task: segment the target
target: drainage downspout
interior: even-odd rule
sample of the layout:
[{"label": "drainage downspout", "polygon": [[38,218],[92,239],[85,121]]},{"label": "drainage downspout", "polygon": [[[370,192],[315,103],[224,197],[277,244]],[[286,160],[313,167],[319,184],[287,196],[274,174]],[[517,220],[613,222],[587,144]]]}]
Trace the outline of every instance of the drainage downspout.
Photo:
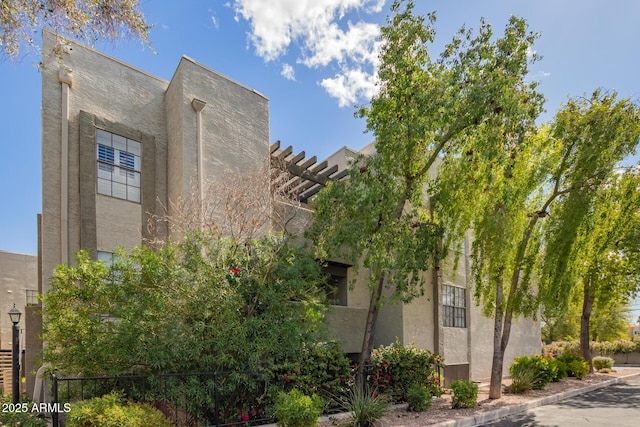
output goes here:
[{"label": "drainage downspout", "polygon": [[199,225],[201,230],[204,228],[204,205],[203,162],[203,155],[202,120],[201,113],[206,105],[204,101],[194,98],[191,104],[196,113],[196,132],[197,154],[197,179],[198,187],[199,211]]},{"label": "drainage downspout", "polygon": [[58,76],[61,87],[61,140],[60,195],[60,241],[61,263],[68,264],[69,256],[69,238],[68,215],[68,181],[69,177],[68,173],[69,165],[69,91],[72,85],[72,72],[69,68],[60,67]]}]

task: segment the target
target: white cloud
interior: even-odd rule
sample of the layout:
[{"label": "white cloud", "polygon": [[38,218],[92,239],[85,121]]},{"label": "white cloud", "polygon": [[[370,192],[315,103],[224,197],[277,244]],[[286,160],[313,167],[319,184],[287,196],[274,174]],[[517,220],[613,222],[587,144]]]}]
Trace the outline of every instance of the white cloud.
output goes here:
[{"label": "white cloud", "polygon": [[283,67],[281,73],[282,76],[289,80],[295,81],[295,73],[293,67],[289,64],[284,62]]},{"label": "white cloud", "polygon": [[[344,23],[346,12],[357,11],[360,16],[381,11],[386,1],[382,0],[269,0],[234,0],[235,20],[243,19],[249,22],[251,30],[248,36],[249,42],[255,49],[256,54],[268,61],[275,61],[296,48],[297,62],[316,69],[335,64],[339,72],[333,77],[322,80],[320,84],[331,96],[336,97],[340,106],[353,104],[358,97],[371,93],[372,82],[378,64],[379,36],[379,25],[363,21]],[[285,65],[281,74],[289,79],[288,73]]]},{"label": "white cloud", "polygon": [[359,69],[347,69],[331,78],[323,79],[319,84],[333,97],[338,99],[338,106],[343,107],[352,106],[357,103],[358,99],[369,99],[378,92],[377,80],[375,75]]},{"label": "white cloud", "polygon": [[343,63],[349,60],[359,64],[366,63],[377,65],[377,55],[379,48],[379,29],[378,25],[371,23],[359,22],[355,24],[348,22],[348,31],[342,31],[335,22],[330,25],[320,34],[310,34],[306,42],[307,52],[311,53],[301,61],[309,67],[326,66],[332,61]]},{"label": "white cloud", "polygon": [[213,14],[211,17],[211,20],[213,24],[216,29],[219,29],[219,24],[217,19]]}]

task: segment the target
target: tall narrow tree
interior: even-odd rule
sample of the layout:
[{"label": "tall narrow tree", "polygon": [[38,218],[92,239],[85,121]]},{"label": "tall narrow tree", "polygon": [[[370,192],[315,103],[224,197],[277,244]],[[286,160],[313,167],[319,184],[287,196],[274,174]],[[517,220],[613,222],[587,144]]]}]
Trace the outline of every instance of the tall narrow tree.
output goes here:
[{"label": "tall narrow tree", "polygon": [[[494,316],[494,344],[490,391],[490,398],[500,398],[504,355],[509,341],[513,317],[520,315],[535,315],[541,298],[533,285],[541,263],[559,273],[566,268],[569,251],[577,236],[578,226],[588,214],[590,204],[617,162],[633,151],[638,139],[638,112],[628,100],[617,101],[616,95],[603,95],[597,90],[590,99],[571,100],[560,111],[549,129],[543,128],[535,134],[529,133],[515,134],[495,132],[500,128],[488,128],[479,140],[503,137],[502,151],[488,152],[476,146],[477,140],[469,139],[468,156],[448,158],[443,168],[442,193],[446,224],[453,229],[452,236],[460,235],[469,226],[473,231],[473,271],[475,278],[475,296]],[[543,230],[543,225],[550,216],[555,220]],[[467,164],[476,164],[470,170]]]},{"label": "tall narrow tree", "polygon": [[[567,259],[562,268],[557,268],[558,263],[556,259],[550,258],[547,264],[547,275],[542,290],[546,293],[547,303],[562,301],[561,309],[567,302],[568,292],[581,292],[580,345],[582,355],[591,365],[591,356],[589,344],[592,337],[590,323],[594,307],[605,307],[615,309],[628,303],[630,298],[640,289],[640,242],[634,237],[640,229],[640,176],[637,170],[632,169],[623,173],[614,172],[598,190],[590,201],[587,214],[579,224],[574,241],[570,247]],[[563,229],[557,222],[564,216],[560,215],[549,222],[549,229]],[[550,250],[555,251],[559,242],[555,238],[550,245]]]},{"label": "tall narrow tree", "polygon": [[[527,33],[524,20],[512,17],[502,38],[494,40],[491,27],[483,21],[477,36],[465,28],[461,29],[437,60],[432,60],[428,48],[435,36],[435,15],[417,16],[413,14],[413,3],[397,0],[391,9],[394,14],[382,29],[383,43],[378,74],[380,91],[371,101],[371,106],[360,109],[358,115],[367,118],[367,129],[376,136],[376,154],[352,164],[348,179],[328,185],[318,196],[314,204],[316,210],[310,234],[322,256],[344,258],[356,266],[362,263],[369,280],[370,300],[360,359],[361,365],[371,354],[379,310],[385,302],[384,287],[391,289],[391,300],[408,301],[423,292],[423,272],[444,255],[437,250],[442,230],[427,203],[430,175],[438,157],[459,155],[465,139],[479,128],[495,122],[521,123],[536,117],[540,110],[542,98],[525,79],[528,65],[535,58],[528,55],[536,34]],[[489,140],[487,150],[498,141]]]}]

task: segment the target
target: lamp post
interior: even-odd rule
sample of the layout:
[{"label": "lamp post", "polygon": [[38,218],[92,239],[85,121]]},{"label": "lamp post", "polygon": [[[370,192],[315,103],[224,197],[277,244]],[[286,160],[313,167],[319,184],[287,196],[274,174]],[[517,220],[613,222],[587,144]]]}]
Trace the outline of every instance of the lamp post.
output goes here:
[{"label": "lamp post", "polygon": [[19,390],[20,380],[19,359],[20,355],[19,340],[19,322],[22,314],[13,303],[13,308],[8,313],[13,324],[12,335],[13,340],[12,345],[12,398],[13,404],[19,404]]}]

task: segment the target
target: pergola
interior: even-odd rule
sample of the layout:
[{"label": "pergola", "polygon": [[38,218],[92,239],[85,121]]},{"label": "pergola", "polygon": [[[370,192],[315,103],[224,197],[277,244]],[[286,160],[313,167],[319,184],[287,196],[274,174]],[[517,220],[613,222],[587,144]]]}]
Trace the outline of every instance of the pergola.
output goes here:
[{"label": "pergola", "polygon": [[304,151],[294,154],[292,146],[282,149],[279,141],[275,141],[270,148],[270,159],[272,171],[272,184],[283,194],[292,199],[305,203],[331,180],[340,180],[347,175],[347,169],[339,170],[338,164],[328,168],[328,162],[317,163],[316,155],[306,160]]}]

